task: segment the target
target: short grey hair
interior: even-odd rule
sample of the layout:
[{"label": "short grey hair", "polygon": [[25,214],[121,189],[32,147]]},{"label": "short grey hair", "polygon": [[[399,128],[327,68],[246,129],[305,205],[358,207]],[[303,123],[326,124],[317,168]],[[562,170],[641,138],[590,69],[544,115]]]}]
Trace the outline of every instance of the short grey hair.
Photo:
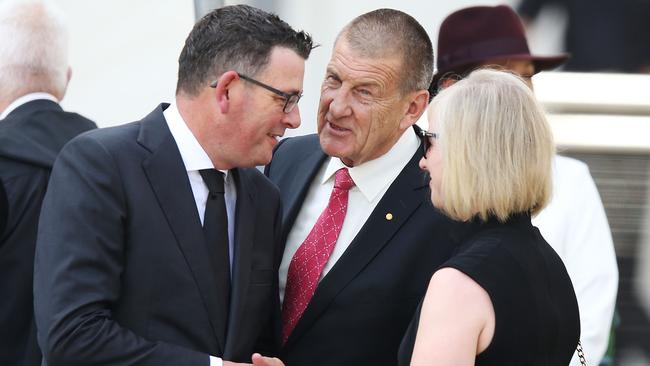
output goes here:
[{"label": "short grey hair", "polygon": [[9,98],[14,99],[22,95],[33,92],[45,92],[62,97],[66,89],[68,78],[67,74],[68,66],[68,31],[65,24],[65,18],[61,11],[48,2],[36,0],[20,1],[11,0],[0,3],[0,100]]},{"label": "short grey hair", "polygon": [[427,90],[433,78],[434,60],[432,43],[426,31],[416,19],[402,11],[391,9],[378,9],[359,16],[351,21],[338,35],[337,40],[343,37],[351,45],[352,49],[364,57],[381,58],[397,55],[401,55],[401,66],[400,85],[402,92],[409,92],[419,90]]}]

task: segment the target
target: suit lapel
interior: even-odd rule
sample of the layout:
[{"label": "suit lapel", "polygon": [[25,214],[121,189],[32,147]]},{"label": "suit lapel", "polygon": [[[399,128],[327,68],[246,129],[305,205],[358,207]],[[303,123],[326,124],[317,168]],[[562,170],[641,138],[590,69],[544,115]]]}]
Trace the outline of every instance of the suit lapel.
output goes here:
[{"label": "suit lapel", "polygon": [[[296,175],[289,178],[289,182],[277,185],[284,187],[282,191],[282,201],[285,208],[283,218],[282,242],[286,242],[287,237],[301,208],[312,181],[327,158],[327,156],[320,148],[320,144],[319,147],[304,157],[292,170],[296,172]],[[316,140],[317,145],[319,140]]]},{"label": "suit lapel", "polygon": [[158,108],[142,120],[138,142],[151,151],[151,155],[143,161],[143,168],[160,206],[190,269],[200,292],[209,317],[214,334],[222,352],[224,348],[225,324],[218,320],[220,312],[226,311],[223,297],[219,296],[213,270],[210,262],[205,239],[186,171],[179,151],[162,115],[163,107]]},{"label": "suit lapel", "polygon": [[[425,185],[422,172],[417,165],[422,153],[418,150],[393,183],[376,207],[364,225],[345,252],[319,284],[311,301],[289,338],[285,347],[289,348],[300,336],[304,334],[330,304],[334,299],[377,254],[384,246],[388,244],[417,208],[425,202],[425,197],[422,189]],[[392,220],[385,219],[387,212],[392,214]]]},{"label": "suit lapel", "polygon": [[251,266],[254,237],[255,217],[255,190],[249,187],[250,183],[246,178],[245,173],[238,169],[233,169],[232,172],[236,183],[237,195],[235,227],[235,235],[234,254],[232,274],[232,294],[231,298],[229,322],[228,321],[227,340],[224,356],[231,354],[233,349],[238,342],[238,337],[242,335],[241,326],[245,320],[245,315],[247,297],[250,280]]}]

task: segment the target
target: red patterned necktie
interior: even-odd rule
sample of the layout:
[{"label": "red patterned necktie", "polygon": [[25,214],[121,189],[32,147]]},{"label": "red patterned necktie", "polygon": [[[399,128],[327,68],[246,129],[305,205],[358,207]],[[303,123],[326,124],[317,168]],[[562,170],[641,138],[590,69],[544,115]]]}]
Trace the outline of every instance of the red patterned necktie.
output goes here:
[{"label": "red patterned necktie", "polygon": [[315,292],[321,274],[336,244],[346,214],[348,203],[348,192],[355,184],[350,176],[347,168],[341,168],[335,174],[335,180],[334,187],[331,193],[328,205],[321,214],[307,237],[295,253],[289,265],[282,314],[282,329],[283,343],[285,343],[305,310]]}]

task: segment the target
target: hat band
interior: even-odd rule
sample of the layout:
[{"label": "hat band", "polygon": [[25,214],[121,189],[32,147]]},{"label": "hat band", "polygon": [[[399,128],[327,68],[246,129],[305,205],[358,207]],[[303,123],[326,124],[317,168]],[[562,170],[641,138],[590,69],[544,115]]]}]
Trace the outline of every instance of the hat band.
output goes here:
[{"label": "hat band", "polygon": [[460,48],[451,53],[440,55],[438,65],[438,70],[446,70],[452,67],[468,63],[489,59],[489,58],[506,57],[513,55],[530,54],[526,40],[521,38],[502,38],[502,39],[486,41],[472,44],[468,46]]}]

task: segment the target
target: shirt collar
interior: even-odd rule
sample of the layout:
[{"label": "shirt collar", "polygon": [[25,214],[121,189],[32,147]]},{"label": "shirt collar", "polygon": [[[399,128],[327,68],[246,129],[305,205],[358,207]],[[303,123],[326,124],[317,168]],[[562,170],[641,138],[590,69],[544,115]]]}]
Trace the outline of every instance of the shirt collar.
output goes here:
[{"label": "shirt collar", "polygon": [[348,168],[351,177],[354,181],[356,186],[367,200],[371,202],[392,183],[413,156],[419,147],[419,141],[411,127],[404,132],[395,145],[387,152],[383,155],[373,160],[365,162],[357,166],[352,167],[348,167],[338,158],[330,158],[324,175],[320,184],[324,184],[334,177],[335,172],[341,168]]},{"label": "shirt collar", "polygon": [[[205,169],[214,169],[214,165],[209,157],[183,119],[175,103],[171,103],[169,107],[163,111],[165,119],[178,148],[182,159],[187,171],[197,171]],[[228,177],[228,170],[219,170]]]},{"label": "shirt collar", "polygon": [[4,109],[0,115],[0,120],[5,118],[13,111],[24,104],[36,100],[42,100],[40,99],[50,100],[54,102],[59,103],[58,99],[54,96],[48,93],[44,92],[34,92],[36,93],[31,93],[24,95],[20,97],[15,100]]}]

